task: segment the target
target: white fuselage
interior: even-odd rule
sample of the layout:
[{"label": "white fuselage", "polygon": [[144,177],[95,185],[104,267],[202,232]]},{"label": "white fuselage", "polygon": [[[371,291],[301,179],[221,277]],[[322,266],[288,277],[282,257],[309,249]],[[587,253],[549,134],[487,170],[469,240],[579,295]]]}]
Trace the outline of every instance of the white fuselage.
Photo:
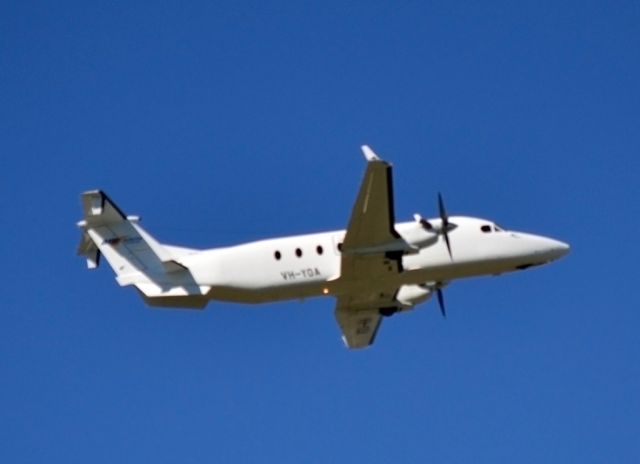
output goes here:
[{"label": "white fuselage", "polygon": [[[449,232],[452,250],[450,257],[441,235],[425,228],[417,221],[396,224],[395,228],[402,238],[415,249],[401,256],[402,272],[378,281],[364,278],[350,281],[339,279],[341,272],[341,244],[346,231],[336,231],[262,240],[235,246],[200,251],[182,256],[180,262],[189,268],[194,280],[198,285],[210,287],[209,299],[253,303],[328,295],[339,296],[347,289],[352,293],[356,287],[365,291],[384,286],[396,287],[434,283],[443,285],[455,279],[475,276],[499,274],[546,263],[565,255],[570,248],[565,243],[537,235],[502,230],[491,221],[466,217],[451,217],[450,221],[457,226]],[[430,221],[436,231],[441,220],[435,219]]]}]

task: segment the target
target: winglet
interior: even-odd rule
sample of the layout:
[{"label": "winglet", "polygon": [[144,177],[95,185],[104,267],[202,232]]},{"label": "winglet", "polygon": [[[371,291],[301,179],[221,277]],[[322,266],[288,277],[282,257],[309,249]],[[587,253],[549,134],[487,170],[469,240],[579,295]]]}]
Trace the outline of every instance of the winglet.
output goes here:
[{"label": "winglet", "polygon": [[368,145],[362,145],[361,148],[364,155],[368,162],[377,161],[381,161],[381,160]]}]

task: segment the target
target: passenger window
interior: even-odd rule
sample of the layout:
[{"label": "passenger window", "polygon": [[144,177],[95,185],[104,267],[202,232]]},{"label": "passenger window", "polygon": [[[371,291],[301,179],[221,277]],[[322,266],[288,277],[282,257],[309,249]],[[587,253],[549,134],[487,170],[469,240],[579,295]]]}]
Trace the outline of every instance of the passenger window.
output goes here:
[{"label": "passenger window", "polygon": [[490,225],[482,225],[481,227],[481,231],[485,233],[489,233],[492,230]]},{"label": "passenger window", "polygon": [[302,250],[299,248],[298,247],[295,251],[295,253],[297,257],[301,257],[302,255]]},{"label": "passenger window", "polygon": [[323,253],[323,247],[319,245],[316,248],[316,250],[318,255],[322,255]]},{"label": "passenger window", "polygon": [[275,251],[274,256],[276,260],[280,260],[281,259],[281,255],[280,251]]}]

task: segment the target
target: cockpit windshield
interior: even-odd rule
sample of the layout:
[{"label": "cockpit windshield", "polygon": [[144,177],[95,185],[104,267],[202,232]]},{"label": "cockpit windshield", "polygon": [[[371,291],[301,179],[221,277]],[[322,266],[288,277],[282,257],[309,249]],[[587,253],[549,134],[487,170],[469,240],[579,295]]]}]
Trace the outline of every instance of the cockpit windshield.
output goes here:
[{"label": "cockpit windshield", "polygon": [[503,232],[506,230],[501,227],[494,223],[495,224],[482,224],[480,228],[483,233],[499,232]]}]

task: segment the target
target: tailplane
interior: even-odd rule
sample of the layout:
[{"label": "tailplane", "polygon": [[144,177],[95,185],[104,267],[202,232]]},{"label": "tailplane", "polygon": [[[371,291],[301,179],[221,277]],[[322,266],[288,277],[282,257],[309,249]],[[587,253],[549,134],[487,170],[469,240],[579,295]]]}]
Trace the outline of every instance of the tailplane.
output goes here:
[{"label": "tailplane", "polygon": [[105,258],[116,275],[116,279],[120,285],[135,285],[149,305],[203,308],[207,302],[205,296],[210,287],[197,285],[187,266],[181,263],[181,257],[199,252],[197,250],[167,246],[161,244],[141,227],[137,216],[126,216],[106,194],[99,190],[84,192],[81,197],[84,217],[78,224],[82,232],[78,253],[86,258],[88,268],[93,269],[99,266],[101,257]]}]

